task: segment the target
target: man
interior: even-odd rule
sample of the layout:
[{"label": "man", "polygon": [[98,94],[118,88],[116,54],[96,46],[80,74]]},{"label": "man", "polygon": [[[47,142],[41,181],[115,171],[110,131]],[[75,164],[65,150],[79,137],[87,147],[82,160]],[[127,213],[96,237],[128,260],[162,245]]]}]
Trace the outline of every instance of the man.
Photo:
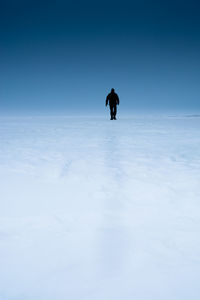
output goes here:
[{"label": "man", "polygon": [[107,107],[109,101],[110,110],[111,120],[116,120],[117,109],[117,105],[119,105],[119,98],[117,94],[115,92],[114,88],[112,88],[110,93],[107,95],[106,100],[106,105]]}]

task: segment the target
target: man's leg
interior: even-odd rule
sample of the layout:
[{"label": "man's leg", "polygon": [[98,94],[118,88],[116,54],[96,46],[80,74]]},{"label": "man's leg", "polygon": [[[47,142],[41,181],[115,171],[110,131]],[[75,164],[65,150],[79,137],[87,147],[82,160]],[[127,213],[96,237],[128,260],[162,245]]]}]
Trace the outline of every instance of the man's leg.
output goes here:
[{"label": "man's leg", "polygon": [[110,113],[111,119],[112,121],[114,116],[113,115],[113,106],[110,106]]},{"label": "man's leg", "polygon": [[117,109],[117,107],[116,104],[113,108],[113,113],[114,119],[116,119]]}]

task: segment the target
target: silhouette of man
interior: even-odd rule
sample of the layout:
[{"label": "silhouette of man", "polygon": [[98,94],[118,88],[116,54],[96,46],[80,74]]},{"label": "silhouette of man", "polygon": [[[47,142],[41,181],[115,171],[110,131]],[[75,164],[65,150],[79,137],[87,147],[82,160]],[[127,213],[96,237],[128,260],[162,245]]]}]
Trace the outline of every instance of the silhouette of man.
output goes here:
[{"label": "silhouette of man", "polygon": [[106,100],[106,105],[107,107],[109,101],[110,110],[110,114],[111,118],[109,119],[114,120],[116,120],[117,109],[117,105],[119,105],[119,98],[117,94],[115,92],[114,88],[112,88],[110,93],[107,95]]}]

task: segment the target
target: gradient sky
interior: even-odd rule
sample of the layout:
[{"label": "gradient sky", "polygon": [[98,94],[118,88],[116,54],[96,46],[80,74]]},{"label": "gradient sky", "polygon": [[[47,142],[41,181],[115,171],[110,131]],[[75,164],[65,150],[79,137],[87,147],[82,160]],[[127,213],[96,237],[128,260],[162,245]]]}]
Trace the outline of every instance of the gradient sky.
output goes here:
[{"label": "gradient sky", "polygon": [[199,1],[188,0],[184,1],[138,1],[60,1],[40,1],[0,0],[0,112],[65,112],[78,111],[83,112],[90,111],[103,112],[107,94],[113,86],[119,95],[121,102],[121,109],[125,111],[179,110],[196,111],[200,110],[200,6]]}]

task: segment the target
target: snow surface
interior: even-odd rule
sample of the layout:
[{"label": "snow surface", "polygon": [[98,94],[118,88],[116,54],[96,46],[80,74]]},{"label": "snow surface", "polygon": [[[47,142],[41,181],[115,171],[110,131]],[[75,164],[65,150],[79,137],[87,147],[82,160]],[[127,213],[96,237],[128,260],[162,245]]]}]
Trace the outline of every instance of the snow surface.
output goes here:
[{"label": "snow surface", "polygon": [[114,122],[102,117],[0,117],[0,300],[72,300],[76,299],[85,300],[134,300],[200,300],[200,294],[200,170],[200,118],[196,116],[127,116]]}]

